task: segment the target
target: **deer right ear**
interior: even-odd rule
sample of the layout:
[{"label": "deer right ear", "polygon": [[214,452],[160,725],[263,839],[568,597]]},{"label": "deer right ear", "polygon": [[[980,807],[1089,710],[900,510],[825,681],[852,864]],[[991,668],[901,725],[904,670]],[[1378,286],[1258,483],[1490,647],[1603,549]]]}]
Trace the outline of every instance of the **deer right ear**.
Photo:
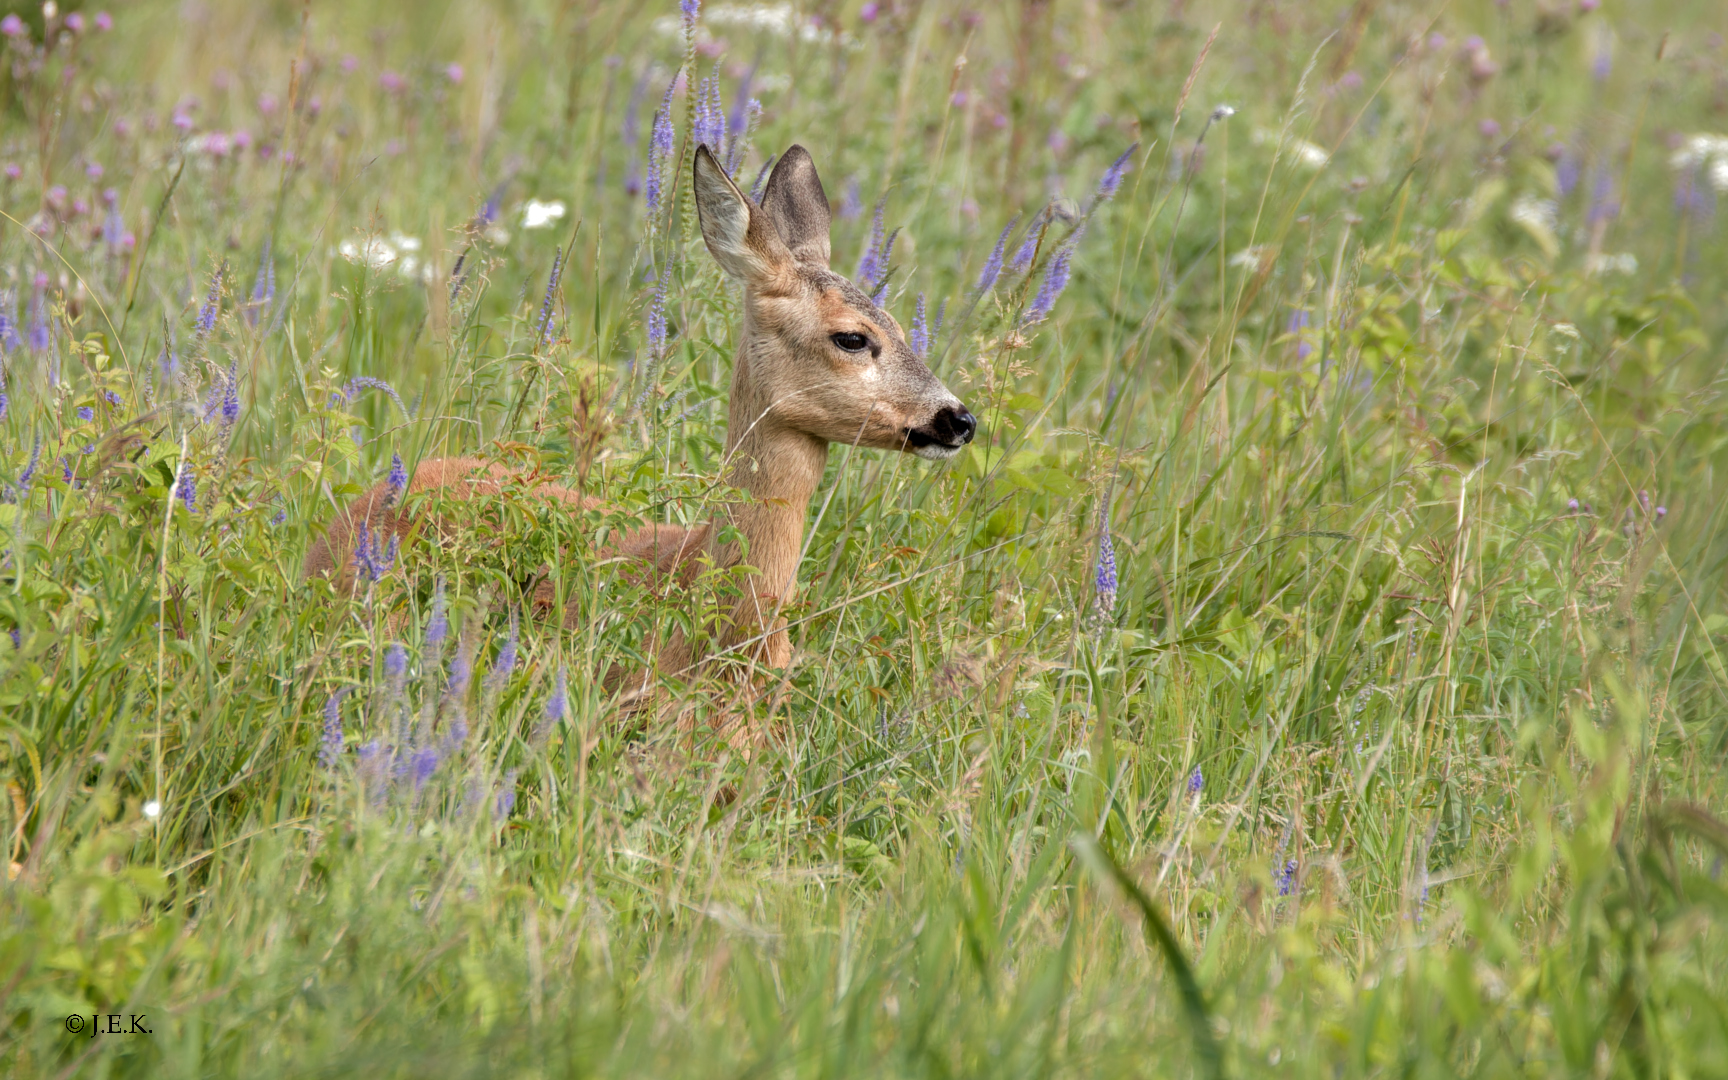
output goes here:
[{"label": "deer right ear", "polygon": [[706,245],[716,260],[729,275],[745,283],[757,283],[771,276],[791,258],[791,253],[775,232],[772,225],[727,176],[706,146],[699,145],[695,153],[693,183],[701,231]]},{"label": "deer right ear", "polygon": [[825,268],[829,265],[831,216],[829,203],[811,156],[802,146],[795,144],[789,148],[776,164],[766,184],[761,204],[795,258],[807,262],[814,262]]}]

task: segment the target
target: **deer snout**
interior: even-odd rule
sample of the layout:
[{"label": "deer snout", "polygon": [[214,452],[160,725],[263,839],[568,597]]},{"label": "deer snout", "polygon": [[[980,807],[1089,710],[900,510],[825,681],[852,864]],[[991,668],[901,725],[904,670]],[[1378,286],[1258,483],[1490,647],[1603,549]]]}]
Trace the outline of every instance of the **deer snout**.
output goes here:
[{"label": "deer snout", "polygon": [[932,421],[932,427],[939,441],[951,445],[963,445],[970,442],[974,437],[977,427],[976,418],[962,405],[957,404],[939,410]]}]

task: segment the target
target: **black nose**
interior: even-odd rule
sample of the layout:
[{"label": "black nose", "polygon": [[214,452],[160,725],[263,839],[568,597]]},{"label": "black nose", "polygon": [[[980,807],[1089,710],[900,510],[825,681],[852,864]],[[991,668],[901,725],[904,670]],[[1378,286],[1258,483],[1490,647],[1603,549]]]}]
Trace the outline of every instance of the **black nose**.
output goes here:
[{"label": "black nose", "polygon": [[932,427],[939,440],[950,445],[969,443],[973,438],[977,428],[976,418],[962,406],[944,408],[937,412],[932,421]]}]

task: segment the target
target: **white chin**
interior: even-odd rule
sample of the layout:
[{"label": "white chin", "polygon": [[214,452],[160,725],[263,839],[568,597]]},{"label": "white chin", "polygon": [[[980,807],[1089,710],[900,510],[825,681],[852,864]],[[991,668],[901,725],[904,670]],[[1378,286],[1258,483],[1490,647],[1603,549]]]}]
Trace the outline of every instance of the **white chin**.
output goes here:
[{"label": "white chin", "polygon": [[914,451],[915,455],[928,460],[947,460],[958,454],[962,447],[949,447],[933,444],[916,448]]}]

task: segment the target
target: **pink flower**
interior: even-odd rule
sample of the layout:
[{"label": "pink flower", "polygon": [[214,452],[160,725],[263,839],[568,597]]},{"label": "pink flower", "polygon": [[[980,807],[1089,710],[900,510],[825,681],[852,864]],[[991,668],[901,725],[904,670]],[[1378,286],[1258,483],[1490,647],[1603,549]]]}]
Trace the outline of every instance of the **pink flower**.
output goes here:
[{"label": "pink flower", "polygon": [[1578,8],[1581,13],[1588,14],[1598,9],[1600,5],[1600,0],[1579,0],[1578,4]]},{"label": "pink flower", "polygon": [[67,15],[64,20],[64,27],[74,33],[78,33],[82,31],[84,27],[84,19],[81,13],[73,12]]},{"label": "pink flower", "polygon": [[88,178],[92,180],[98,180],[104,175],[104,168],[100,163],[94,162],[90,162],[86,167],[85,171]]},{"label": "pink flower", "polygon": [[1491,118],[1485,118],[1478,123],[1478,131],[1483,138],[1491,139],[1500,135],[1502,129],[1498,121]]},{"label": "pink flower", "polygon": [[873,22],[879,16],[879,5],[876,3],[865,3],[860,11],[860,18],[865,22]]},{"label": "pink flower", "polygon": [[273,94],[265,93],[260,95],[257,101],[257,107],[260,113],[267,115],[273,114],[278,107],[278,100]]},{"label": "pink flower", "polygon": [[187,112],[177,110],[172,116],[171,121],[174,127],[181,131],[186,132],[191,130],[195,123]]},{"label": "pink flower", "polygon": [[406,87],[407,83],[404,77],[396,71],[387,69],[378,76],[378,85],[387,92],[392,94],[402,92]]},{"label": "pink flower", "polygon": [[134,233],[130,231],[125,231],[121,237],[121,246],[123,250],[130,252],[136,247],[136,237]]},{"label": "pink flower", "polygon": [[342,72],[349,75],[357,69],[359,63],[358,58],[351,54],[346,54],[341,59],[339,65]]},{"label": "pink flower", "polygon": [[20,178],[22,174],[21,167],[15,163],[9,163],[4,166],[4,175],[9,180],[16,180]]},{"label": "pink flower", "polygon": [[9,14],[0,20],[0,34],[16,38],[26,33],[26,28],[21,18],[16,14]]},{"label": "pink flower", "polygon": [[93,19],[94,25],[97,30],[106,32],[112,29],[113,25],[113,18],[108,12],[103,11],[96,14]]},{"label": "pink flower", "polygon": [[252,136],[248,130],[241,129],[232,133],[231,138],[232,145],[236,151],[243,151],[251,146],[253,141]]},{"label": "pink flower", "polygon": [[965,107],[968,101],[968,93],[964,90],[957,90],[951,95],[950,102],[951,107],[960,108]]},{"label": "pink flower", "polygon": [[117,138],[124,139],[130,135],[131,131],[131,125],[126,119],[120,118],[115,121],[113,125],[113,133]]},{"label": "pink flower", "polygon": [[1363,83],[1363,77],[1357,72],[1352,70],[1346,72],[1339,80],[1338,84],[1341,89],[1352,91],[1360,88]]},{"label": "pink flower", "polygon": [[83,198],[76,198],[73,203],[72,212],[73,216],[82,216],[88,213],[90,208],[88,202]]},{"label": "pink flower", "polygon": [[459,63],[453,62],[444,67],[444,74],[447,80],[453,84],[460,84],[464,81],[465,73],[463,66]]},{"label": "pink flower", "polygon": [[1447,39],[1444,34],[1437,32],[1433,32],[1427,40],[1427,45],[1430,50],[1437,52],[1443,50],[1447,44]]}]

